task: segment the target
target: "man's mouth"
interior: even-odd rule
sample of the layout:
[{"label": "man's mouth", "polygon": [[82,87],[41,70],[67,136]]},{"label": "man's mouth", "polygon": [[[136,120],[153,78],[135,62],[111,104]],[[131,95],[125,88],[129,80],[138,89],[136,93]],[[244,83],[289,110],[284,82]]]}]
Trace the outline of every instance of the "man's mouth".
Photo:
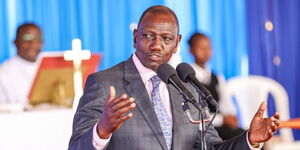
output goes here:
[{"label": "man's mouth", "polygon": [[151,60],[157,61],[161,59],[161,55],[159,54],[150,54],[148,55]]}]

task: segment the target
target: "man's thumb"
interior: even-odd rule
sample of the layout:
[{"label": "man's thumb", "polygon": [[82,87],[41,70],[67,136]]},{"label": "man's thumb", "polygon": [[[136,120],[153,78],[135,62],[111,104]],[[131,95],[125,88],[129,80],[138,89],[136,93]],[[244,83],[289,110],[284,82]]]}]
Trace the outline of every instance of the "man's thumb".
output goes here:
[{"label": "man's thumb", "polygon": [[267,107],[267,102],[265,101],[263,101],[259,107],[259,108],[255,116],[258,117],[262,118],[265,111]]},{"label": "man's thumb", "polygon": [[113,100],[114,99],[116,94],[115,89],[113,86],[110,86],[109,89],[109,101]]}]

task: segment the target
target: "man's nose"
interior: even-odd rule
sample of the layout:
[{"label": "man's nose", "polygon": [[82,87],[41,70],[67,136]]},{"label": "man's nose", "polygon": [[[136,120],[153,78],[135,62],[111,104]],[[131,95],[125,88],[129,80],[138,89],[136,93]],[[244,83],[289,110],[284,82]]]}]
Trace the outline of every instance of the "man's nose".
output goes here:
[{"label": "man's nose", "polygon": [[153,50],[162,50],[163,47],[162,43],[163,45],[162,40],[160,37],[156,37],[152,40],[151,47],[149,47]]}]

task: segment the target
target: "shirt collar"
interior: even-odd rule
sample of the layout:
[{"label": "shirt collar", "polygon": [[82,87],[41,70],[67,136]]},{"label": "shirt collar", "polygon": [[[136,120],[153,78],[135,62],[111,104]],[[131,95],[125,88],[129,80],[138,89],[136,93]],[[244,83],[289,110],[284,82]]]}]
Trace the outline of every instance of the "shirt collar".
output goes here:
[{"label": "shirt collar", "polygon": [[156,72],[155,72],[152,70],[144,66],[138,58],[135,53],[134,53],[132,58],[135,65],[142,79],[144,84],[150,80],[153,76],[157,75]]}]

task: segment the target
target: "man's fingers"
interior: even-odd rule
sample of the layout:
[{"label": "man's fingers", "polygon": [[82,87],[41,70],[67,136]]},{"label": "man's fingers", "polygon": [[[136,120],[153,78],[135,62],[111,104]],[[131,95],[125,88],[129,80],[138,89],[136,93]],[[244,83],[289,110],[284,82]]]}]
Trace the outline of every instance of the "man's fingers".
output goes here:
[{"label": "man's fingers", "polygon": [[116,123],[120,123],[119,124],[123,122],[124,122],[129,119],[132,118],[133,114],[131,113],[128,114],[123,116],[119,118],[116,122]]},{"label": "man's fingers", "polygon": [[112,86],[110,86],[109,89],[109,96],[108,100],[109,102],[113,100],[114,98],[115,100],[116,91],[115,93],[115,88]]},{"label": "man's fingers", "polygon": [[107,133],[103,131],[104,127],[100,127],[101,125],[99,120],[99,122],[97,126],[98,130],[100,130],[98,135],[103,138],[108,138],[109,135],[117,129],[127,120],[131,118],[132,118],[133,114],[132,116],[132,113],[130,113],[128,114],[123,116],[117,119],[113,122],[112,123],[109,127],[109,132]]},{"label": "man's fingers", "polygon": [[280,121],[277,119],[276,118],[273,122],[278,126],[280,126]]},{"label": "man's fingers", "polygon": [[126,94],[122,94],[122,95],[116,98],[109,102],[111,103],[108,105],[113,106],[115,105],[121,101],[128,99],[128,96]]},{"label": "man's fingers", "polygon": [[278,120],[280,119],[280,116],[278,112],[277,112],[272,116]]},{"label": "man's fingers", "polygon": [[[133,98],[130,98],[130,100],[128,98],[128,101],[131,101],[126,105],[124,103],[124,106],[120,108],[113,112],[113,109],[110,109],[110,112],[109,110],[107,116],[106,121],[105,119],[101,119],[99,120],[103,120],[103,124],[105,122],[105,124],[109,126],[109,128],[111,128],[111,130],[115,130],[113,129],[112,128],[116,128],[115,124],[119,124],[115,122],[119,122],[117,121],[121,119],[122,120],[128,120],[126,119],[127,117],[124,118],[125,115],[126,117],[128,114],[126,115],[126,113],[128,113],[133,109],[137,106],[136,105],[133,101]],[[132,114],[128,116],[129,117],[133,115]]]},{"label": "man's fingers", "polygon": [[133,103],[134,102],[134,98],[132,97],[128,98],[130,99],[125,99],[121,101],[119,99],[118,103],[114,104],[112,107],[112,112],[114,112],[124,107]]},{"label": "man's fingers", "polygon": [[119,128],[124,122],[131,118],[132,118],[133,114],[131,113],[128,114],[123,116],[119,118],[115,121],[114,126],[115,128]]},{"label": "man's fingers", "polygon": [[256,114],[256,117],[258,117],[262,118],[267,106],[267,105],[266,101],[263,101],[260,106]]},{"label": "man's fingers", "polygon": [[135,105],[137,104],[133,103],[132,104],[124,106],[124,107],[119,109],[114,112],[112,116],[116,118],[117,119],[121,118],[121,116],[122,116],[126,113],[127,113],[132,110],[137,106]]},{"label": "man's fingers", "polygon": [[271,124],[271,129],[273,133],[277,131],[278,130],[278,126],[273,122]]},{"label": "man's fingers", "polygon": [[268,131],[269,136],[271,136],[272,137],[274,133],[273,132],[270,128]]},{"label": "man's fingers", "polygon": [[277,112],[270,118],[273,123],[274,123],[278,128],[280,124],[279,117],[280,119],[279,114],[278,112]]}]

